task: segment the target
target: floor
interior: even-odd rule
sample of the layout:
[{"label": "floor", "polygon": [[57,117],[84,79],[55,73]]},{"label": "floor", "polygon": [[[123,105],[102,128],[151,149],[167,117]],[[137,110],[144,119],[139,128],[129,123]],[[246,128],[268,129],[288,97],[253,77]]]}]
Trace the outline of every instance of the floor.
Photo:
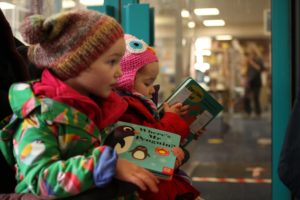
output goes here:
[{"label": "floor", "polygon": [[212,121],[204,135],[198,140],[191,143],[188,148],[191,154],[189,162],[182,167],[192,177],[194,186],[202,193],[202,197],[206,200],[271,200],[271,123],[270,116],[267,114],[261,117],[247,117],[240,115],[226,115],[224,114]]}]

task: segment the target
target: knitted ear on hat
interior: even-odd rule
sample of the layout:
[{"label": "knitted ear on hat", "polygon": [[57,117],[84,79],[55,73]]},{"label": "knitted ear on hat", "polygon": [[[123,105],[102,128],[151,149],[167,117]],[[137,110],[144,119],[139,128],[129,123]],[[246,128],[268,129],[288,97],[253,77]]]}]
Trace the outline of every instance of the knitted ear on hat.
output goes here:
[{"label": "knitted ear on hat", "polygon": [[82,9],[78,9],[60,13],[47,18],[40,15],[36,15],[25,18],[21,26],[21,33],[25,41],[31,45],[29,48],[28,57],[31,62],[38,67],[43,68],[50,68],[57,76],[63,80],[79,75],[80,72],[87,68],[117,41],[118,39],[123,37],[123,30],[119,23],[113,18],[95,11]]},{"label": "knitted ear on hat", "polygon": [[120,63],[123,74],[118,80],[117,83],[116,88],[120,90],[129,91],[131,92],[133,90],[133,86],[136,74],[141,68],[148,64],[150,64],[154,62],[158,62],[158,59],[155,53],[154,49],[147,45],[144,41],[139,39],[132,35],[126,34],[125,34],[124,38],[126,42],[126,51],[123,57],[122,58]]}]

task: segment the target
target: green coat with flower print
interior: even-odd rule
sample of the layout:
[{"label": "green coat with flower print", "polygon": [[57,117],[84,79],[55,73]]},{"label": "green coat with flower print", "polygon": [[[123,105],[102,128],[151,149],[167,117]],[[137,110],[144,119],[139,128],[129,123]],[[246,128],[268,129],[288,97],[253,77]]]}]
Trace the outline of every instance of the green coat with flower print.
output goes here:
[{"label": "green coat with flower print", "polygon": [[17,182],[16,193],[31,193],[42,196],[46,196],[56,198],[71,196],[95,187],[93,179],[93,169],[106,146],[100,146],[101,137],[98,129],[93,122],[86,115],[67,105],[45,97],[38,97],[34,95],[30,84],[24,83],[19,83],[12,86],[9,93],[10,103],[14,114],[9,123],[4,127],[0,133],[0,148],[9,163],[12,164],[16,163],[17,176]]}]

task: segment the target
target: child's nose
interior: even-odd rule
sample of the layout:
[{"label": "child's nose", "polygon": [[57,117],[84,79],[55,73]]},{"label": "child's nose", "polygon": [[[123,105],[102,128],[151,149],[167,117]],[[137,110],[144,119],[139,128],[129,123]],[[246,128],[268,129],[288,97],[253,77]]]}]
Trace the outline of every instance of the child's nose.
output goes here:
[{"label": "child's nose", "polygon": [[115,77],[118,78],[122,76],[123,74],[122,70],[119,64],[118,67],[115,73]]},{"label": "child's nose", "polygon": [[151,95],[154,94],[155,90],[154,86],[152,86],[150,90],[150,93]]}]

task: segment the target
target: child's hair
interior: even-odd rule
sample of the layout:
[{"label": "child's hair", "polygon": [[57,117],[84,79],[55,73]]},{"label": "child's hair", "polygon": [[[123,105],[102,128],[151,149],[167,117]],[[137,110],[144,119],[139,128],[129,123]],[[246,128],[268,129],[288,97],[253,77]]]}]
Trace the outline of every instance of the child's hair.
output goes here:
[{"label": "child's hair", "polygon": [[60,79],[65,80],[69,78],[76,77],[82,71],[88,67],[104,52],[110,47],[120,38],[124,36],[123,30],[119,23],[113,18],[95,11],[83,9],[77,9],[60,13],[47,18],[40,15],[34,15],[26,18],[21,25],[21,33],[25,41],[31,45],[28,51],[28,58],[33,64],[40,68],[50,68]]},{"label": "child's hair", "polygon": [[126,51],[123,57],[122,58],[120,63],[123,74],[122,76],[118,78],[118,81],[116,87],[119,90],[129,91],[131,92],[132,91],[134,86],[133,86],[136,74],[140,69],[146,65],[154,62],[158,62],[158,59],[154,50],[154,49],[147,45],[144,41],[139,39],[134,36],[127,34],[125,34],[124,39],[125,37],[126,45]]}]

